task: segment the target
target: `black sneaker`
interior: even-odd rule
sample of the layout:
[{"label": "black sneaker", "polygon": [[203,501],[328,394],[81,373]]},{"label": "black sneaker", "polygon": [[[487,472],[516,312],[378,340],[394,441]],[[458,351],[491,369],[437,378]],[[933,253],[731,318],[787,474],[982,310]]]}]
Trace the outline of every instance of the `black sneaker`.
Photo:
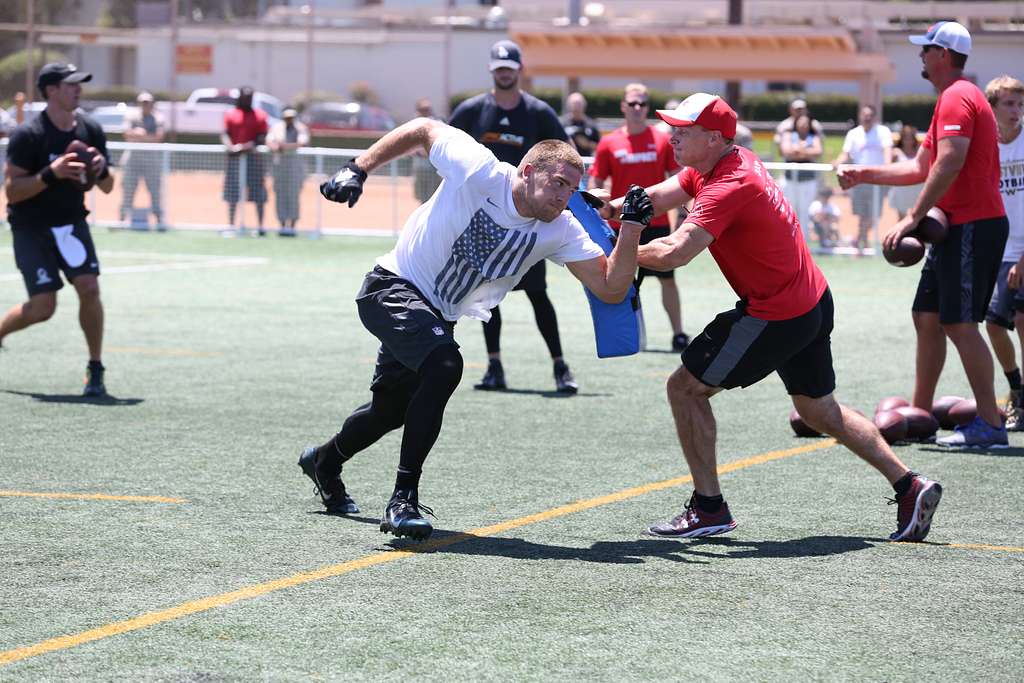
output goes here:
[{"label": "black sneaker", "polygon": [[673,351],[681,352],[686,349],[690,342],[689,336],[684,333],[680,333],[673,336],[671,345]]},{"label": "black sneaker", "polygon": [[578,385],[572,373],[567,364],[563,361],[557,361],[554,365],[554,375],[557,393],[564,394],[573,395],[578,392]]},{"label": "black sneaker", "polygon": [[83,392],[83,396],[90,397],[102,397],[107,395],[104,380],[105,367],[100,362],[90,361],[87,367]]},{"label": "black sneaker", "polygon": [[433,511],[428,507],[418,503],[418,493],[414,490],[396,490],[387,505],[380,523],[380,532],[385,533],[391,533],[398,537],[409,537],[415,540],[425,540],[431,535],[433,528],[430,522],[423,517],[421,511],[433,516]]},{"label": "black sneaker", "polygon": [[474,385],[474,389],[492,391],[503,390],[507,389],[507,386],[501,361],[496,359],[491,359],[488,364],[488,368],[480,383]]},{"label": "black sneaker", "polygon": [[314,494],[320,496],[324,505],[328,512],[339,514],[355,514],[361,512],[353,500],[347,493],[344,485],[339,475],[333,478],[326,477],[321,480],[317,473],[315,462],[316,447],[308,447],[303,450],[297,463],[306,475],[313,481],[315,487]]}]

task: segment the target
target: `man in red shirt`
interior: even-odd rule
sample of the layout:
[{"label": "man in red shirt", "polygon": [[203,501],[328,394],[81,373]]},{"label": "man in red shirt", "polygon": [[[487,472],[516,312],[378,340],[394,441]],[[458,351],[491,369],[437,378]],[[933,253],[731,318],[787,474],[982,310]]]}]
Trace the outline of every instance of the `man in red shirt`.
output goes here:
[{"label": "man in red shirt", "polygon": [[[661,269],[685,265],[707,248],[740,299],[735,309],[720,314],[692,341],[682,355],[682,366],[669,378],[667,390],[678,436],[694,482],[694,493],[682,514],[649,528],[649,534],[664,538],[686,538],[726,533],[737,526],[719,489],[715,448],[716,426],[709,399],[722,390],[751,385],[777,371],[802,419],[818,431],[828,433],[883,474],[895,489],[898,506],[897,529],[891,540],[916,541],[925,539],[943,487],[909,470],[890,449],[871,420],[836,402],[833,396],[835,382],[830,343],[833,326],[833,304],[827,281],[813,262],[794,213],[776,183],[755,154],[734,144],[737,115],[721,98],[700,92],[684,100],[674,111],[657,111],[658,116],[674,127],[671,142],[681,173],[647,189],[656,214],[693,200],[693,208],[683,225],[671,234],[639,248],[638,261],[648,268]],[[620,198],[608,203],[601,213],[609,217],[623,202]]]},{"label": "man in red shirt", "polygon": [[223,195],[229,209],[229,224],[234,226],[236,207],[241,195],[240,167],[243,156],[246,162],[244,181],[248,200],[256,204],[259,237],[265,235],[263,219],[267,195],[264,181],[265,158],[255,149],[263,143],[268,132],[268,121],[266,113],[252,106],[254,90],[248,86],[243,86],[239,91],[235,108],[224,115],[225,129],[220,138],[228,153],[228,158]]},{"label": "man in red shirt", "polygon": [[940,446],[1006,448],[1009,441],[995,400],[993,359],[979,329],[992,295],[1009,229],[999,190],[1000,170],[996,118],[983,92],[962,76],[971,45],[968,29],[955,22],[938,22],[923,36],[910,36],[910,42],[921,46],[922,75],[940,91],[927,136],[914,159],[884,166],[840,167],[839,180],[844,189],[864,182],[885,185],[911,185],[925,182],[913,209],[884,236],[883,245],[890,248],[914,229],[933,205],[947,213],[950,225],[947,239],[929,249],[912,308],[917,339],[916,370],[913,405],[930,410],[946,353],[946,336],[954,342],[975,398],[979,417],[950,436],[937,440]]},{"label": "man in red shirt", "polygon": [[[603,137],[597,145],[588,183],[590,188],[605,188],[607,179],[611,180],[611,196],[623,197],[631,185],[650,186],[663,181],[667,174],[678,170],[667,134],[647,124],[649,112],[649,98],[646,86],[639,83],[632,83],[625,86],[623,99],[620,106],[626,124]],[[684,350],[690,338],[683,332],[681,306],[673,270],[657,271],[641,267],[638,271],[637,289],[647,275],[656,277],[661,284],[662,302],[673,330],[672,349],[678,351]],[[664,214],[655,218],[643,233],[640,243],[645,244],[654,239],[667,236],[671,231],[668,216]],[[610,226],[617,231],[618,222],[610,221]]]}]

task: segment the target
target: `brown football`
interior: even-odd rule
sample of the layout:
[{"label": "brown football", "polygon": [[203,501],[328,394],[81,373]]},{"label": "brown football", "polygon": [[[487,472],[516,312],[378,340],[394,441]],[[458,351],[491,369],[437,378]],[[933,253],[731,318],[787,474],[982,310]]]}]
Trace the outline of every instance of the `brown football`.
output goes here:
[{"label": "brown football", "polygon": [[908,427],[907,434],[907,439],[918,440],[923,440],[928,439],[936,433],[939,427],[939,423],[931,413],[921,408],[910,406],[905,406],[894,409],[906,418]]},{"label": "brown football", "polygon": [[797,411],[793,409],[790,414],[789,419],[790,425],[794,432],[799,437],[818,437],[823,435],[812,428],[804,422]]},{"label": "brown football", "polygon": [[79,178],[77,183],[83,191],[88,191],[95,185],[96,179],[96,175],[93,169],[92,162],[99,152],[95,147],[91,147],[81,140],[76,139],[71,141],[67,147],[64,153],[75,153],[79,162],[85,165],[85,169]]},{"label": "brown football", "polygon": [[937,207],[932,207],[921,220],[916,227],[910,234],[925,243],[937,244],[941,242],[946,238],[948,231],[948,218],[943,210]]},{"label": "brown football", "polygon": [[900,267],[906,267],[914,265],[922,260],[925,253],[925,248],[922,242],[916,238],[908,235],[904,237],[891,249],[887,248],[883,248],[883,255],[890,264]]},{"label": "brown football", "polygon": [[908,432],[908,423],[906,418],[901,414],[894,410],[887,410],[877,414],[874,419],[874,423],[887,443],[892,444],[896,442],[907,438]]},{"label": "brown football", "polygon": [[934,402],[932,409],[932,414],[938,422],[941,429],[948,430],[952,429],[957,425],[949,419],[949,412],[952,407],[958,403],[965,400],[964,397],[956,396],[942,396]]},{"label": "brown football", "polygon": [[876,405],[875,414],[889,410],[893,410],[902,407],[910,405],[909,401],[901,397],[895,396],[884,398]]},{"label": "brown football", "polygon": [[948,413],[948,421],[955,426],[960,426],[965,425],[974,420],[977,415],[976,403],[974,399],[964,399],[951,407]]}]

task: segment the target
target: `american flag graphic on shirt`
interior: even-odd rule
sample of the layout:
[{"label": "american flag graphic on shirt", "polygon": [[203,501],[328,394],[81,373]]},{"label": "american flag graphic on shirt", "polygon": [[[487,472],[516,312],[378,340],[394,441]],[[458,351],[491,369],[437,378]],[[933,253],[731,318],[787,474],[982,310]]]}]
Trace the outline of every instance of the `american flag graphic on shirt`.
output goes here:
[{"label": "american flag graphic on shirt", "polygon": [[457,305],[471,292],[483,282],[495,280],[516,273],[534,248],[537,240],[536,233],[504,229],[499,225],[481,208],[473,216],[467,227],[453,245],[451,256],[435,280],[434,294],[450,305]]}]

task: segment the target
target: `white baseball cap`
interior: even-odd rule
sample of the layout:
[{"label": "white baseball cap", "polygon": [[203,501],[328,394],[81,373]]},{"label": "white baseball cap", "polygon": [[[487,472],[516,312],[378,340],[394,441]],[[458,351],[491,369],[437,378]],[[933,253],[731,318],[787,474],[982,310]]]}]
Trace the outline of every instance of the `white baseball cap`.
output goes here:
[{"label": "white baseball cap", "polygon": [[942,21],[932,25],[924,35],[909,36],[909,41],[915,45],[924,46],[929,46],[933,45],[948,49],[964,55],[969,55],[972,47],[972,41],[969,31],[962,25],[956,22],[948,21]]}]

